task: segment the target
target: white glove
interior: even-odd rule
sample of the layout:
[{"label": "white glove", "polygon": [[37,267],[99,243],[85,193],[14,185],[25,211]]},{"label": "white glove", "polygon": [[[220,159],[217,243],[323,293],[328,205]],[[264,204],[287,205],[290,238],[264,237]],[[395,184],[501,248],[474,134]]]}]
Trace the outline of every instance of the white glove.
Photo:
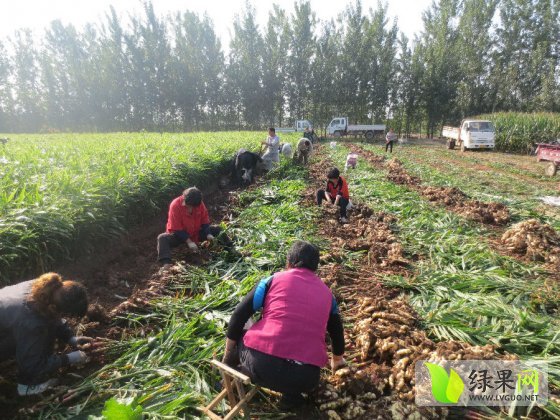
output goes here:
[{"label": "white glove", "polygon": [[198,246],[192,240],[188,239],[187,240],[187,244],[190,250],[192,251],[196,251],[198,248]]},{"label": "white glove", "polygon": [[73,352],[67,354],[67,355],[70,365],[79,365],[87,363],[89,359],[85,352],[81,351],[75,351]]},{"label": "white glove", "polygon": [[71,346],[75,347],[83,345],[91,342],[94,340],[90,337],[84,336],[74,336],[72,337],[71,337],[69,341],[68,341]]},{"label": "white glove", "polygon": [[210,241],[214,240],[215,238],[212,234],[208,234],[207,236],[207,240]]}]

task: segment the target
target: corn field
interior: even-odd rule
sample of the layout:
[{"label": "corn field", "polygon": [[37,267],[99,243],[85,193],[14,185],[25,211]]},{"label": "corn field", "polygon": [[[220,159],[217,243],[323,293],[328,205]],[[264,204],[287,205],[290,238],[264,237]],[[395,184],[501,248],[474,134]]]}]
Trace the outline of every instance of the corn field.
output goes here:
[{"label": "corn field", "polygon": [[503,112],[481,115],[473,118],[493,121],[496,131],[496,149],[502,151],[524,153],[528,153],[534,144],[539,143],[547,143],[560,138],[560,114],[556,113],[526,113]]}]

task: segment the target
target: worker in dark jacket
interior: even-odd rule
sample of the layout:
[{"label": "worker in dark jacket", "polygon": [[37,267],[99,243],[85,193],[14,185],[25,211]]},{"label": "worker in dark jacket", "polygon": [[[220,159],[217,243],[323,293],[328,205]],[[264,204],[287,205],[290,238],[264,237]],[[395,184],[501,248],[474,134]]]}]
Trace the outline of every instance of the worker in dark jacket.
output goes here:
[{"label": "worker in dark jacket", "polygon": [[[197,187],[192,187],[185,190],[182,195],[174,199],[170,204],[166,232],[159,235],[157,241],[158,260],[165,268],[171,264],[171,249],[180,245],[186,243],[190,250],[196,251],[200,242],[214,240],[221,232],[220,226],[211,226],[207,209],[203,201],[202,193]],[[227,248],[231,248],[233,244],[226,235],[222,235],[222,242]]]},{"label": "worker in dark jacket", "polygon": [[85,363],[88,359],[85,352],[78,350],[65,354],[54,354],[54,347],[57,340],[64,345],[69,344],[76,348],[93,340],[88,337],[75,336],[61,316],[82,317],[87,313],[88,300],[84,285],[71,281],[63,281],[57,273],[47,273],[36,279],[0,289],[0,361],[15,358],[18,366],[18,395],[23,396],[41,393],[54,384],[48,377],[63,366]]},{"label": "worker in dark jacket", "polygon": [[[325,338],[327,331],[331,338],[333,355],[330,366],[335,370],[344,365],[344,339],[343,326],[335,298],[330,290],[315,273],[319,262],[319,250],[308,242],[296,241],[287,255],[287,269],[263,280],[242,300],[233,313],[228,328],[224,363],[236,368],[251,378],[254,383],[283,393],[282,405],[286,408],[291,408],[304,401],[301,393],[310,391],[318,385],[321,367],[328,363],[327,347]],[[243,329],[247,322],[257,311],[262,311],[262,317],[245,334]]]},{"label": "worker in dark jacket", "polygon": [[347,208],[349,204],[349,194],[348,185],[345,179],[340,176],[340,171],[336,168],[332,168],[327,175],[328,180],[327,183],[326,190],[321,189],[317,191],[317,204],[320,206],[325,199],[330,204],[340,207],[340,219],[341,223],[348,223],[347,212]]}]

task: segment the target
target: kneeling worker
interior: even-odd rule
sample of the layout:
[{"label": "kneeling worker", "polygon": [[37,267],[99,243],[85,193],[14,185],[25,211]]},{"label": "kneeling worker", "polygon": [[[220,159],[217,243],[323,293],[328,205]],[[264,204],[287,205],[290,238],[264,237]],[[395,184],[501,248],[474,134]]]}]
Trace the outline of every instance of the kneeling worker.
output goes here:
[{"label": "kneeling worker", "polygon": [[[170,205],[169,209],[166,233],[159,234],[157,241],[158,260],[163,266],[171,264],[171,249],[185,243],[191,250],[195,251],[199,248],[197,244],[206,240],[211,241],[220,234],[221,230],[219,226],[210,226],[210,222],[208,212],[203,202],[203,197],[201,192],[197,187],[192,187],[185,190],[182,195],[174,199]],[[227,236],[223,235],[224,246],[230,248],[232,243]]]},{"label": "kneeling worker", "polygon": [[[336,301],[331,291],[315,273],[319,262],[319,250],[308,242],[296,241],[287,254],[287,269],[261,281],[239,304],[232,315],[228,328],[224,363],[236,368],[251,378],[254,383],[282,393],[283,397],[281,403],[284,408],[292,408],[304,402],[301,393],[313,390],[319,383],[320,369],[327,364],[328,358],[325,337],[327,331],[331,338],[333,355],[330,366],[335,370],[344,365],[344,332]],[[261,309],[263,317],[244,334],[243,328],[252,315]]]},{"label": "kneeling worker", "polygon": [[61,316],[67,316],[81,318],[87,313],[88,299],[85,287],[79,283],[72,281],[63,281],[57,273],[47,273],[34,280],[27,281],[0,289],[0,361],[15,359],[18,366],[18,383],[17,391],[20,396],[39,394],[53,385],[56,381],[49,379],[49,375],[55,373],[60,367],[85,363],[89,360],[85,352],[78,350],[65,354],[55,354],[54,349],[57,339],[62,345],[69,344],[75,348],[93,341],[88,337],[75,336]]},{"label": "kneeling worker", "polygon": [[332,168],[327,175],[328,180],[327,183],[326,190],[321,189],[317,191],[317,203],[320,207],[324,200],[333,205],[340,207],[340,223],[348,223],[347,210],[349,203],[349,194],[348,185],[345,179],[340,175],[340,171],[336,168]]}]

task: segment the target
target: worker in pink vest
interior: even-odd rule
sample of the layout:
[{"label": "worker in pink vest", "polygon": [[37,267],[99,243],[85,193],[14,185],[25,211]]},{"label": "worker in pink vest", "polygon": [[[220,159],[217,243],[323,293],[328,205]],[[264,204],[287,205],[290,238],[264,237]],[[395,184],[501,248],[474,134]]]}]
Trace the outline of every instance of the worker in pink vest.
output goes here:
[{"label": "worker in pink vest", "polygon": [[[310,391],[318,385],[320,374],[320,369],[328,363],[327,346],[325,340],[327,331],[331,337],[333,355],[330,366],[335,370],[344,365],[344,337],[343,326],[335,298],[330,290],[315,273],[319,262],[319,250],[308,242],[296,241],[287,254],[287,270],[280,272],[260,281],[235,309],[228,326],[226,346],[223,362],[239,370],[250,377],[254,383],[282,393],[281,408],[286,409],[293,408],[305,401],[301,393]],[[244,333],[244,326],[256,311],[262,311],[262,317]]]}]

